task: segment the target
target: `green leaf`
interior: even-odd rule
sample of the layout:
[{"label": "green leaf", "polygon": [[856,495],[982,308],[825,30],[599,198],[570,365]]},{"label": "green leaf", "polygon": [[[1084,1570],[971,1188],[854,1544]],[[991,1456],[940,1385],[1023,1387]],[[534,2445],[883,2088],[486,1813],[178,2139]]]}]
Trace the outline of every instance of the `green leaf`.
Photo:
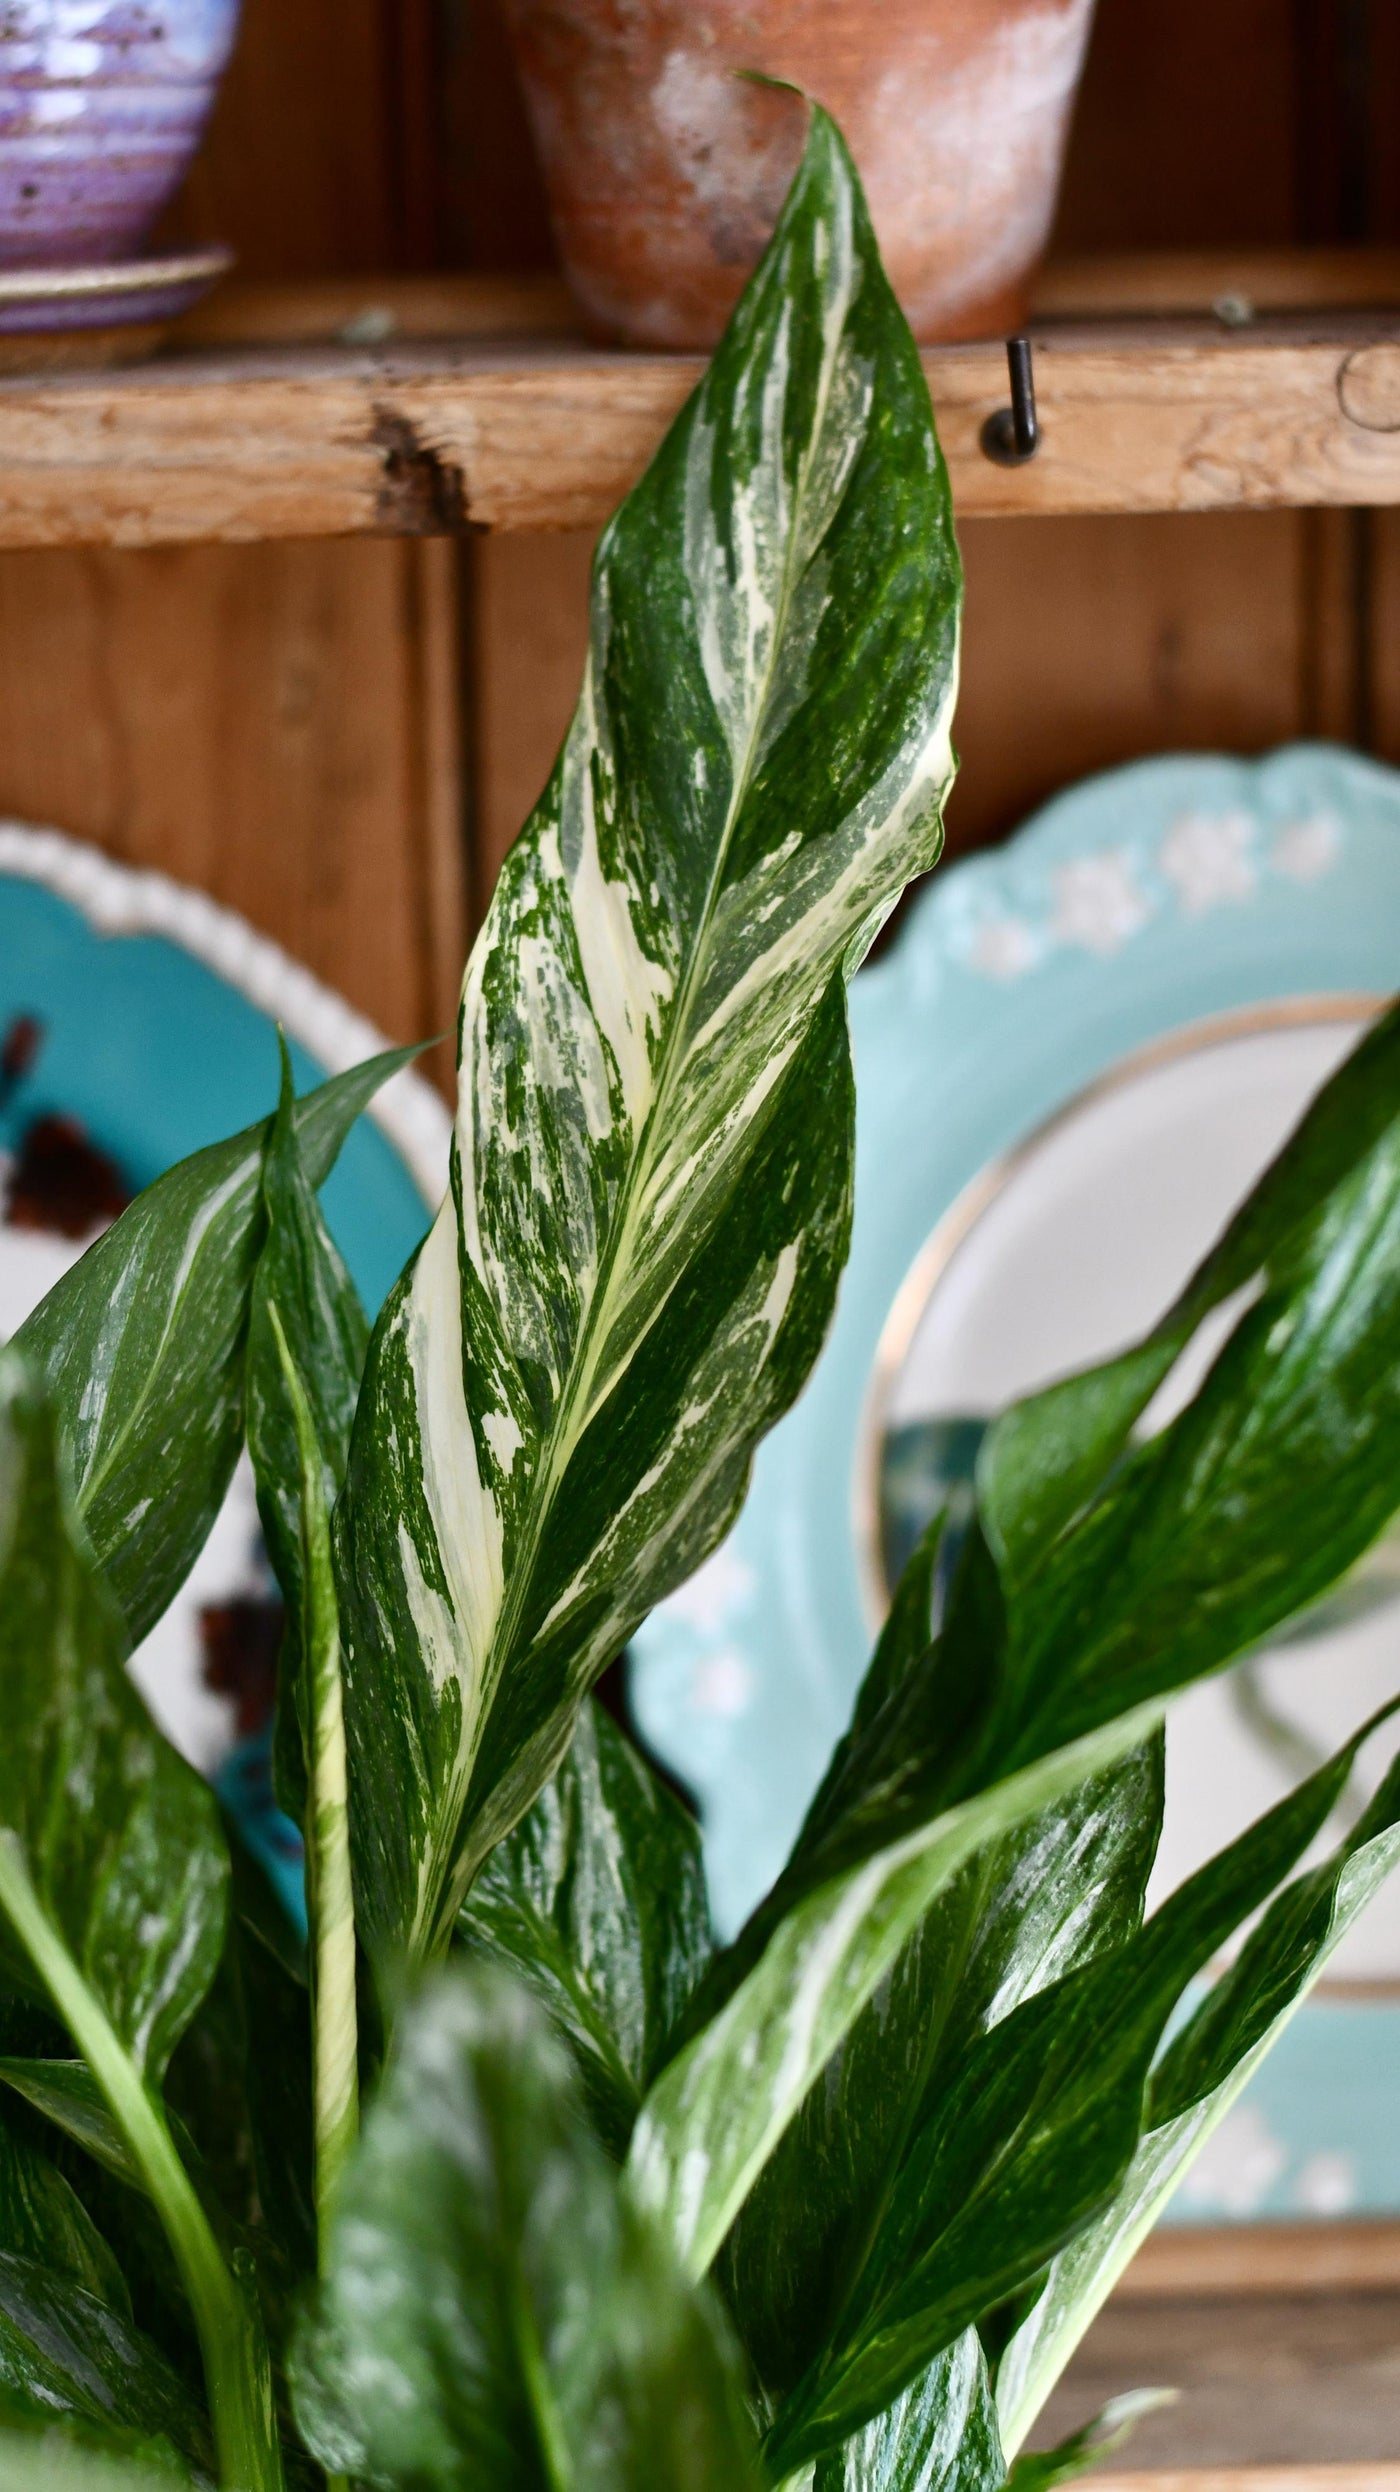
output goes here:
[{"label": "green leaf", "polygon": [[856,2280],[848,2283],[839,2319],[808,2375],[781,2407],[770,2438],[773,2464],[789,2468],[833,2445],[890,2400],[956,2335],[1023,2285],[1122,2187],[1143,2130],[1145,2081],[1163,2029],[1183,1990],[1239,1925],[1273,1891],[1323,1824],[1343,1787],[1368,1724],[1336,1757],[1182,1886],[1137,1934],[1029,2000],[974,2041],[939,2080]]},{"label": "green leaf", "polygon": [[457,2492],[626,2492],[741,2492],[758,2478],[720,2312],[684,2282],[658,2237],[631,2210],[601,2149],[587,2133],[573,2064],[537,2004],[494,1967],[441,1975],[402,2018],[395,2057],[342,2189],[319,2325],[303,2346],[295,2382],[296,2414],[307,2444],[330,2471],[349,2471],[373,2484],[453,2487]]},{"label": "green leaf", "polygon": [[298,1617],[300,1644],[298,1681],[307,1777],[306,1850],[309,1963],[313,2000],[313,2098],[318,2235],[324,2255],[328,2224],[345,2162],[358,2130],[357,1944],[350,1849],[339,1620],[331,1547],[325,1461],[303,1378],[290,1349],[277,1302],[269,1296],[265,1311],[280,1363],[297,1448],[300,1501]]},{"label": "green leaf", "polygon": [[189,2482],[189,2473],[166,2444],[149,2442],[144,2435],[132,2435],[131,2456],[113,2454],[121,2439],[104,2426],[99,2433],[80,2434],[78,2446],[66,2430],[60,2435],[51,2428],[52,2417],[29,2417],[0,2391],[0,2492],[171,2492],[172,2483]]},{"label": "green leaf", "polygon": [[584,693],[549,788],[507,860],[463,989],[459,1116],[451,1203],[377,1328],[339,1522],[360,1922],[386,1989],[398,1963],[445,1947],[474,1870],[524,1812],[565,1751],[582,1696],[646,1611],[716,1544],[742,1497],[754,1445],[801,1388],[828,1321],[850,1221],[852,1102],[843,984],[906,882],[935,860],[951,754],[960,580],[946,481],[919,359],[883,274],[856,173],[829,119],[814,112],[805,160],[769,248],[702,383],[598,547]]},{"label": "green leaf", "polygon": [[1400,1008],[1379,1020],[1314,1101],[1276,1158],[1178,1298],[1145,1340],[1115,1360],[1055,1384],[1004,1413],[985,1439],[978,1463],[978,1507],[1004,1579],[1018,1583],[1100,1486],[1148,1403],[1208,1314],[1265,1276],[1275,1285],[1286,1282],[1312,1237],[1325,1200],[1393,1130],[1400,1087]]},{"label": "green leaf", "polygon": [[471,1957],[497,1960],[526,1980],[573,2050],[599,2136],[619,2160],[625,2153],[640,2103],[711,1954],[710,1926],[698,1827],[598,1706],[584,1705],[568,1757],[519,1825],[490,1856],[461,1911],[457,1933]]},{"label": "green leaf", "polygon": [[[236,1919],[232,1960],[243,2025],[245,2095],[252,2163],[262,2221],[280,2249],[293,2278],[315,2274],[316,2257],[312,2085],[313,2040],[308,1988],[289,1971],[275,1934],[240,1910]],[[257,1880],[262,1872],[247,1863],[247,1877]]]},{"label": "green leaf", "polygon": [[1006,2472],[996,2425],[996,2415],[977,2332],[969,2330],[951,2346],[892,2405],[815,2466],[811,2492],[1002,2492]]},{"label": "green leaf", "polygon": [[130,2298],[117,2261],[69,2182],[44,2155],[6,2120],[0,2120],[0,2241],[8,2251],[42,2265],[79,2286],[120,2315],[130,2319]]},{"label": "green leaf", "polygon": [[1400,1768],[1392,1767],[1368,1811],[1327,1862],[1297,1878],[1278,1896],[1232,1966],[1168,2048],[1150,2083],[1141,2144],[1110,2206],[1053,2261],[1044,2290],[1007,2345],[998,2367],[998,2404],[1008,2452],[1014,2454],[1098,2311],[1200,2149],[1286,2025],[1341,1939],[1400,1857]]},{"label": "green leaf", "polygon": [[230,2273],[156,2100],[31,1880],[19,1836],[0,1824],[0,1913],[39,1977],[96,2079],[109,2112],[160,2216],[198,2327],[213,2433],[223,2479],[247,2492],[282,2492],[282,2465],[273,2412],[270,2366],[250,2274],[236,2253]]},{"label": "green leaf", "polygon": [[277,1747],[279,1795],[300,1823],[304,1807],[310,1727],[302,1664],[305,1623],[302,1456],[293,1401],[272,1316],[274,1306],[307,1403],[320,1460],[322,1495],[329,1512],[343,1482],[369,1332],[357,1291],[323,1220],[299,1135],[290,1061],[282,1041],[282,1093],[264,1159],[262,1185],[266,1232],[252,1284],[247,1357],[247,1434],[264,1534],[287,1609],[287,1629],[279,1673]]},{"label": "green leaf", "polygon": [[[1073,1527],[1046,1541],[1029,1480],[1044,1411],[1014,1421],[1015,1464],[989,1457],[990,1537],[1016,1549],[1002,1588],[1008,1609],[998,1696],[961,1768],[973,1780],[1086,1730],[1112,1710],[1213,1672],[1327,1593],[1375,1543],[1400,1501],[1400,1013],[1389,1014],[1325,1089],[1206,1267],[1208,1300],[1244,1287],[1248,1303],[1195,1398],[1172,1424],[1121,1457]],[[1060,1416],[1095,1385],[1087,1377],[1061,1389]],[[1008,1481],[1025,1503],[1021,1523],[1014,1522]]]},{"label": "green leaf", "polygon": [[1123,1758],[1156,1727],[1156,1709],[1141,1709],[929,1821],[800,1900],[772,1932],[758,1960],[723,2007],[666,2067],[645,2101],[629,2156],[629,2175],[639,2201],[663,2221],[692,2274],[705,2272],[762,2170],[805,2098],[935,1903],[973,1857]]},{"label": "green leaf", "polygon": [[725,2251],[721,2274],[742,2337],[770,2396],[784,2394],[819,2356],[877,2240],[884,2213],[906,2190],[908,2160],[960,2058],[1022,2002],[1136,1931],[1161,1826],[1162,1744],[1156,1739],[975,1855],[938,1898],[802,2106],[748,2199]]},{"label": "green leaf", "polygon": [[1112,2397],[1091,2421],[1049,2450],[1024,2454],[1015,2460],[1009,2480],[1014,2492],[1053,2492],[1055,2487],[1080,2475],[1124,2447],[1147,2415],[1175,2402],[1178,2392],[1172,2388],[1146,2387]]},{"label": "green leaf", "polygon": [[[0,1358],[0,1692],[7,1735],[0,1745],[0,1820],[22,1843],[39,1896],[136,2063],[158,2082],[175,2042],[211,1981],[222,1947],[226,1922],[227,1858],[213,1794],[157,1732],[125,1670],[126,1632],[113,1600],[77,1538],[56,1447],[54,1419],[13,1348]],[[31,1996],[47,1997],[29,1961],[5,1934],[0,1951],[7,1976]]]},{"label": "green leaf", "polygon": [[[184,1581],[222,1504],[242,1443],[244,1354],[250,1286],[263,1234],[261,1178],[269,1121],[184,1160],[146,1190],[52,1290],[14,1338],[53,1398],[71,1465],[77,1502],[92,1547],[124,1612],[133,1642],[139,1644]],[[322,1085],[297,1104],[297,1125],[311,1181],[323,1183],[352,1124],[382,1083],[419,1051],[395,1049]]]},{"label": "green leaf", "polygon": [[50,2266],[6,2250],[0,2252],[0,2389],[10,2416],[28,2411],[38,2423],[63,2417],[145,2440],[165,2438],[197,2466],[208,2468],[208,2437],[197,2406],[165,2358],[121,2313]]},{"label": "green leaf", "polygon": [[53,2061],[8,2059],[0,2063],[0,2078],[23,2100],[93,2157],[104,2169],[134,2188],[144,2188],[141,2174],[87,2064],[80,2060]]}]

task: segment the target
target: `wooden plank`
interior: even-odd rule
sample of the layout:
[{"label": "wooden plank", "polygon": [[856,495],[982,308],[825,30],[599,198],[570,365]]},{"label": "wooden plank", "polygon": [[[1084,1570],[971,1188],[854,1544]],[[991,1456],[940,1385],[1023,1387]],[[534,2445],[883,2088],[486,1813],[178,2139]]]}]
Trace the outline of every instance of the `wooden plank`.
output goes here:
[{"label": "wooden plank", "polygon": [[1174,2300],[1189,2296],[1301,2296],[1400,2290],[1400,2223],[1382,2219],[1203,2227],[1166,2225],[1149,2236],[1116,2289],[1120,2299],[1147,2301]]},{"label": "wooden plank", "polygon": [[1103,251],[1052,259],[1041,271],[1033,290],[1033,309],[1037,319],[1087,316],[1118,319],[1131,315],[1209,315],[1224,303],[1227,319],[1237,321],[1243,308],[1259,314],[1308,310],[1376,308],[1390,311],[1400,305],[1400,248],[1372,245],[1313,247],[1282,245],[1275,248],[1208,249],[1140,252]]},{"label": "wooden plank", "polygon": [[255,548],[201,547],[127,555],[12,554],[0,561],[0,811],[91,839],[115,856],[201,886],[280,942],[395,1037],[423,1037],[451,1021],[465,943],[455,685],[438,680],[455,652],[455,552],[451,546],[368,542]]},{"label": "wooden plank", "polygon": [[1099,2315],[1037,2418],[1031,2437],[1040,2447],[1053,2447],[1114,2397],[1148,2383],[1172,2388],[1176,2401],[1144,2418],[1113,2469],[1129,2470],[1129,2481],[1156,2470],[1357,2467],[1393,2462],[1400,2447],[1400,2296],[1379,2292],[1201,2297],[1135,2303],[1114,2297]]},{"label": "wooden plank", "polygon": [[1222,2466],[1143,2470],[1095,2470],[1094,2481],[1098,2492],[1400,2492],[1400,2460],[1375,2462],[1301,2465]]},{"label": "wooden plank", "polygon": [[[470,341],[375,354],[350,348],[285,349],[174,358],[102,377],[78,376],[0,383],[0,546],[115,545],[597,526],[635,479],[702,368],[689,358],[612,355],[573,345]],[[1231,336],[1173,326],[1044,334],[1035,357],[1044,446],[1024,467],[999,468],[979,448],[983,420],[1005,397],[1004,357],[991,345],[930,350],[924,357],[962,517],[1400,503],[1400,337],[1365,315],[1325,333],[1274,322]]]}]

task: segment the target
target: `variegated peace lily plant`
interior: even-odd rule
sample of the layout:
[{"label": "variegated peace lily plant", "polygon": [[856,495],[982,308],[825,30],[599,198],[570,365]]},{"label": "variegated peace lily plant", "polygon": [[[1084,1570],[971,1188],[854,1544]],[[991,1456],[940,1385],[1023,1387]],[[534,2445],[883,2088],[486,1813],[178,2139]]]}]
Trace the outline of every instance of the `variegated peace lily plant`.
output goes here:
[{"label": "variegated peace lily plant", "polygon": [[[1369,1728],[1145,1919],[1161,1816],[1165,1704],[1330,1592],[1400,1505],[1400,1015],[1382,1021],[1333,1081],[1179,1301],[1130,1353],[1012,1410],[986,1442],[971,1526],[944,1599],[936,1525],[908,1568],[844,1737],[779,1882],[734,1944],[712,1942],[695,1826],[589,1694],[646,1611],[716,1545],[741,1501],[754,1445],[801,1389],[829,1321],[850,1225],[853,1107],[845,985],[902,888],[937,857],[957,667],[960,568],[927,391],[838,135],[819,113],[782,224],[707,376],[600,545],[582,701],[550,786],[512,855],[465,978],[451,1194],[371,1335],[317,1207],[317,1187],[392,1058],[330,1083],[155,1184],[48,1298],[0,1364],[0,2208],[0,2481],[97,2487],[215,2476],[232,2492],[347,2478],[395,2492],[991,2492],[1072,2472],[1086,2448],[1020,2455],[1048,2390],[1171,2189],[1385,1873],[1400,1842],[1395,1771],[1335,1851],[1313,1852]],[[277,1771],[307,1843],[309,1942],[288,1927],[203,1786],[154,1729],[124,1667],[200,1550],[246,1438],[287,1614]],[[1155,1425],[1161,1388],[1212,1315],[1229,1335],[1180,1414]],[[1193,2009],[1184,1994],[1246,1921],[1247,1943]]]}]

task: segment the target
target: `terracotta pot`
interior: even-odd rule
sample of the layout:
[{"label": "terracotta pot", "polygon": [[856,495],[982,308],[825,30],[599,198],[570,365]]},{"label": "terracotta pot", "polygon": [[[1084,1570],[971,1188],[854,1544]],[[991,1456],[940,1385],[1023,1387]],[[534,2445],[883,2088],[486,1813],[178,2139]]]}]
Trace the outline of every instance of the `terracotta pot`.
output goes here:
[{"label": "terracotta pot", "polygon": [[1094,0],[504,0],[568,275],[590,328],[607,337],[656,347],[701,348],[712,345],[771,231],[800,154],[806,115],[799,99],[750,85],[732,73],[757,68],[798,84],[834,113],[860,167],[888,269],[916,334],[925,340],[1006,332],[1024,316],[1027,285],[1047,241],[1072,105]]},{"label": "terracotta pot", "polygon": [[0,266],[72,266],[120,259],[134,252],[187,169],[204,128],[236,31],[240,0],[0,0]]}]

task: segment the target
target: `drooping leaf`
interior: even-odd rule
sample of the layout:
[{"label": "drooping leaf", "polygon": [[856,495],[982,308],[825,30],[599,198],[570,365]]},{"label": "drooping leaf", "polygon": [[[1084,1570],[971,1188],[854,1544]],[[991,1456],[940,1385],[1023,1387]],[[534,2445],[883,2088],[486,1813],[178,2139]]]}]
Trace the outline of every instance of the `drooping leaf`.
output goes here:
[{"label": "drooping leaf", "polygon": [[780,2409],[769,2441],[774,2467],[788,2469],[834,2445],[902,2390],[961,2331],[1024,2285],[1123,2185],[1142,2134],[1148,2073],[1165,2025],[1186,1987],[1245,1918],[1270,1895],[1318,1831],[1343,1788],[1368,1725],[1328,1764],[1183,1885],[1137,1934],[1032,1998],[972,2042],[936,2088],[856,2275],[847,2279],[841,2312],[820,2355]]},{"label": "drooping leaf", "polygon": [[970,2329],[887,2409],[815,2466],[811,2492],[1001,2492],[1007,2476],[997,2430],[995,2407],[977,2334]]},{"label": "drooping leaf", "polygon": [[843,982],[907,880],[934,861],[950,757],[960,578],[945,477],[918,358],[883,274],[857,179],[832,124],[816,112],[805,159],[774,238],[706,377],[601,543],[594,572],[591,651],[580,705],[550,786],[506,863],[464,986],[454,1191],[427,1246],[379,1322],[356,1425],[340,1540],[360,1923],[387,1986],[399,1958],[444,1947],[473,1872],[561,1761],[582,1696],[646,1611],[712,1548],[737,1508],[755,1441],[794,1399],[824,1333],[845,1248],[850,1205],[851,1093]]},{"label": "drooping leaf", "polygon": [[1231,1967],[1170,2045],[1150,2082],[1142,2142],[1112,2203],[1052,2264],[1045,2288],[1001,2355],[997,2378],[998,2405],[1008,2451],[1014,2454],[1103,2303],[1195,2158],[1301,2003],[1334,1950],[1400,1857],[1400,1768],[1392,1767],[1362,1819],[1325,1863],[1295,1879],[1275,1900]]},{"label": "drooping leaf", "polygon": [[1027,1999],[1137,1930],[1162,1821],[1162,1743],[1157,1738],[973,1857],[937,1900],[810,2093],[748,2199],[725,2252],[721,2274],[741,2335],[770,2396],[789,2390],[819,2356],[877,2238],[885,2211],[907,2189],[907,2160],[936,2109],[949,2074],[977,2041]]},{"label": "drooping leaf", "polygon": [[472,1957],[499,1960],[527,1982],[573,2049],[597,2131],[612,2153],[624,2156],[638,2107],[711,1954],[710,1927],[698,1828],[598,1705],[584,1705],[568,1757],[524,1818],[486,1862],[459,1916],[458,1935]]},{"label": "drooping leaf", "polygon": [[460,2492],[623,2492],[739,2492],[756,2483],[752,2443],[719,2310],[685,2283],[659,2238],[632,2212],[603,2153],[584,2127],[579,2087],[568,2054],[527,1992],[492,1967],[441,1975],[402,2018],[395,2057],[342,2190],[319,2323],[302,2349],[295,2386],[298,2420],[307,2443],[326,2466],[382,2486],[450,2487]]},{"label": "drooping leaf", "polygon": [[130,2297],[117,2260],[67,2179],[9,2120],[0,2120],[0,2242],[7,2251],[42,2265],[84,2289],[122,2317],[130,2318]]},{"label": "drooping leaf", "polygon": [[1148,2387],[1125,2392],[1109,2400],[1096,2416],[1049,2450],[1026,2453],[1016,2459],[1009,2478],[1015,2492],[1055,2492],[1055,2487],[1086,2472],[1127,2445],[1141,2420],[1175,2401],[1178,2392],[1172,2388]]},{"label": "drooping leaf", "polygon": [[247,1434],[265,1539],[287,1609],[287,1628],[279,1671],[277,1749],[278,1795],[299,1821],[304,1807],[309,1724],[301,1667],[305,1625],[301,1454],[293,1405],[272,1318],[274,1307],[305,1395],[321,1460],[323,1497],[329,1511],[343,1482],[369,1330],[354,1284],[324,1223],[298,1131],[291,1067],[283,1042],[281,1097],[265,1153],[262,1177],[265,1235],[252,1283],[247,1356]]},{"label": "drooping leaf", "polygon": [[[261,1167],[270,1126],[267,1121],[185,1160],[149,1187],[52,1290],[14,1338],[52,1397],[73,1471],[73,1487],[90,1542],[122,1609],[134,1644],[140,1642],[183,1582],[222,1504],[242,1442],[244,1353],[250,1285],[262,1237]],[[383,1082],[418,1051],[395,1050],[328,1082],[296,1104],[297,1127],[312,1183],[323,1183],[353,1122]]]},{"label": "drooping leaf", "polygon": [[0,2387],[9,2420],[27,2412],[39,2423],[65,2418],[122,2436],[121,2441],[165,2439],[197,2467],[209,2468],[208,2436],[199,2409],[170,2365],[125,2316],[47,2264],[0,2249]]},{"label": "drooping leaf", "polygon": [[[6,1735],[0,1745],[0,1824],[19,1837],[41,1900],[135,2062],[158,2083],[175,2042],[211,1980],[222,1947],[226,1919],[227,1857],[212,1793],[157,1732],[125,1670],[126,1632],[115,1603],[77,1536],[61,1472],[54,1417],[13,1348],[0,1357],[0,1686]],[[33,1997],[47,1998],[27,1957],[0,1923],[0,1958],[9,1979]]]}]

